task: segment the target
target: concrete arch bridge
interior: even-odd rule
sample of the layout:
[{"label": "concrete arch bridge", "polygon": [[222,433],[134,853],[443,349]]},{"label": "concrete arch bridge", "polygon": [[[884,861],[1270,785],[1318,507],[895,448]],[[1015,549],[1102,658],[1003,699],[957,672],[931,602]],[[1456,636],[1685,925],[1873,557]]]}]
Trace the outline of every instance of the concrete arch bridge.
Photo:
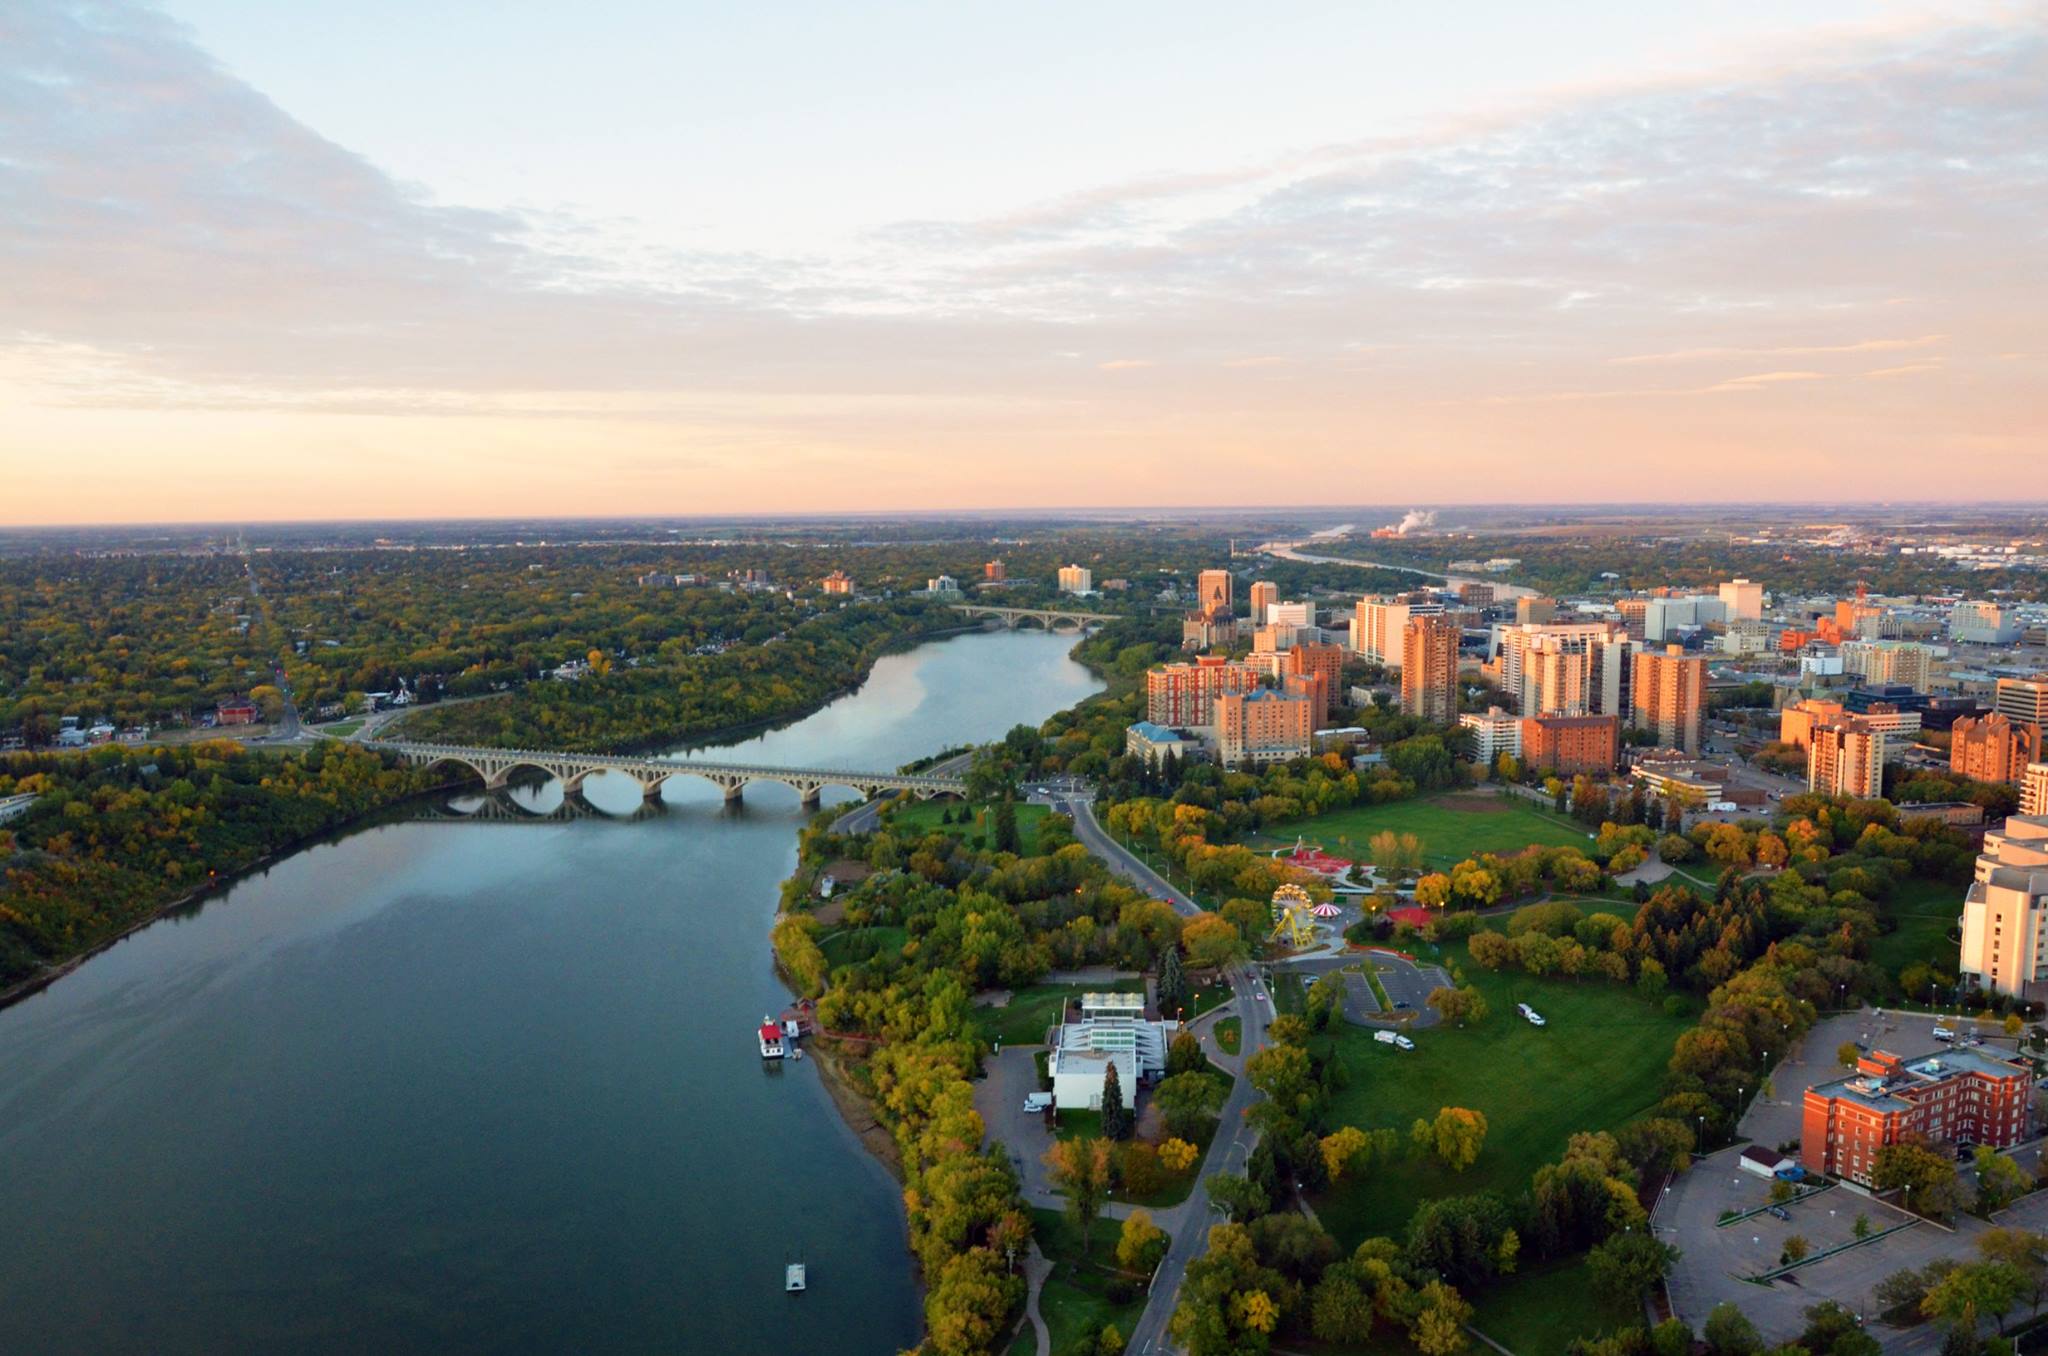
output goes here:
[{"label": "concrete arch bridge", "polygon": [[885,792],[902,791],[923,799],[940,794],[964,795],[967,787],[962,777],[679,761],[669,759],[525,749],[506,749],[395,741],[368,742],[367,747],[394,754],[407,765],[424,766],[446,763],[466,768],[480,779],[487,790],[503,790],[515,772],[530,768],[562,782],[566,794],[576,792],[590,775],[603,772],[621,773],[638,781],[644,797],[654,797],[668,778],[682,776],[698,777],[720,787],[729,802],[741,799],[746,785],[757,780],[779,782],[798,790],[805,808],[816,808],[826,786],[843,786],[869,798]]},{"label": "concrete arch bridge", "polygon": [[999,620],[1006,629],[1014,630],[1026,622],[1034,623],[1051,633],[1066,631],[1077,634],[1084,632],[1089,626],[1109,623],[1120,619],[1117,615],[1054,609],[1003,606],[988,604],[955,604],[952,608],[970,617]]}]

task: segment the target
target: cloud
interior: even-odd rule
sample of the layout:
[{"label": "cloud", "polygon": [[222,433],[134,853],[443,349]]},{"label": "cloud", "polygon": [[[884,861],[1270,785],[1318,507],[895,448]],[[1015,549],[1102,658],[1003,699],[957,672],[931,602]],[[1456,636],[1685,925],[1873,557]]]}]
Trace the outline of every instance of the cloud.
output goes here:
[{"label": "cloud", "polygon": [[1654,354],[1636,355],[1608,359],[1610,363],[1620,365],[1674,363],[1742,357],[1827,355],[1921,348],[1946,340],[1948,335],[1932,334],[1913,338],[1878,339],[1828,345],[1783,346],[1767,348],[1701,348]]},{"label": "cloud", "polygon": [[1141,359],[1118,359],[1098,363],[1098,370],[1106,372],[1125,370],[1150,368],[1155,365],[1152,361]]},{"label": "cloud", "polygon": [[1939,361],[1930,361],[1888,367],[1866,371],[1861,375],[1866,379],[1879,379],[1914,375],[1943,370],[1944,364]]}]

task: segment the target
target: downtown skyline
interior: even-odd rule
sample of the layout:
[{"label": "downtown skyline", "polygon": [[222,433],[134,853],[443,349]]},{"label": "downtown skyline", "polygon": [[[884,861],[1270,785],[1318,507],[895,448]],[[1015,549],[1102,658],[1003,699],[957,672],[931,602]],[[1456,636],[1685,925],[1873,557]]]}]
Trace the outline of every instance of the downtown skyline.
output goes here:
[{"label": "downtown skyline", "polygon": [[[1507,27],[1454,63],[1444,37],[1300,5],[1267,32],[1204,8],[1110,61],[1048,10],[1028,35],[896,7],[875,11],[869,31],[631,6],[588,21],[595,62],[549,51],[533,14],[495,19],[476,71],[450,65],[465,25],[372,4],[356,27],[294,33],[237,0],[142,5],[25,0],[0,22],[0,524],[558,515],[689,515],[1368,503],[1754,501],[1806,485],[1817,502],[2048,497],[2039,257],[2048,44],[2041,7],[1818,6],[1800,27],[1745,5],[1712,44],[1677,19],[1616,24],[1596,5],[1561,16],[1518,67]],[[621,56],[633,31],[706,39],[672,91],[655,59]],[[392,56],[383,70],[360,63],[377,37]],[[1102,36],[1137,44],[1139,15]],[[1414,74],[1438,59],[1446,94]]]}]

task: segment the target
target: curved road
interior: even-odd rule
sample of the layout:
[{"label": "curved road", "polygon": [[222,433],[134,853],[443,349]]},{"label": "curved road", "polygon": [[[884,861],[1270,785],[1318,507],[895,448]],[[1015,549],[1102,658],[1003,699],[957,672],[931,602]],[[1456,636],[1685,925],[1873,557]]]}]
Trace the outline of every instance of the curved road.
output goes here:
[{"label": "curved road", "polygon": [[[1242,1171],[1258,1135],[1244,1117],[1257,1096],[1246,1077],[1239,1076],[1222,1110],[1219,1127],[1185,1206],[1179,1208],[1167,1255],[1158,1273],[1145,1308],[1128,1339],[1126,1352],[1148,1354],[1171,1350],[1166,1328],[1189,1262],[1205,1251],[1208,1228],[1221,1219],[1211,1213],[1206,1180],[1219,1171]],[[1153,896],[1169,901],[1184,917],[1197,917],[1205,911],[1109,836],[1092,814],[1092,797],[1066,794],[1058,799],[1059,806],[1073,818],[1077,839],[1115,873]],[[1241,1052],[1246,1059],[1265,1044],[1269,1000],[1247,966],[1236,963],[1227,972],[1242,1027]]]}]

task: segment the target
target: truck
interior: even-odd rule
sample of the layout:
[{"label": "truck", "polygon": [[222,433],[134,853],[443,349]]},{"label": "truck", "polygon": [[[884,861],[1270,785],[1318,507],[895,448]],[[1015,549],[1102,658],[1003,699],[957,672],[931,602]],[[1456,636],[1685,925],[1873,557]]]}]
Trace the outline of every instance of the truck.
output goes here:
[{"label": "truck", "polygon": [[1390,1030],[1375,1031],[1374,1039],[1376,1042],[1393,1046],[1401,1050],[1408,1051],[1414,1049],[1414,1042],[1406,1036]]},{"label": "truck", "polygon": [[1027,1095],[1023,1104],[1023,1110],[1027,1113],[1042,1113],[1052,1108],[1054,1101],[1054,1095],[1049,1092],[1034,1092]]}]

